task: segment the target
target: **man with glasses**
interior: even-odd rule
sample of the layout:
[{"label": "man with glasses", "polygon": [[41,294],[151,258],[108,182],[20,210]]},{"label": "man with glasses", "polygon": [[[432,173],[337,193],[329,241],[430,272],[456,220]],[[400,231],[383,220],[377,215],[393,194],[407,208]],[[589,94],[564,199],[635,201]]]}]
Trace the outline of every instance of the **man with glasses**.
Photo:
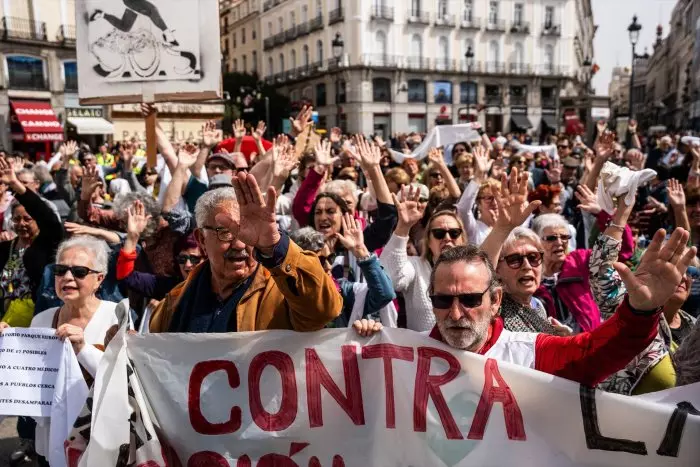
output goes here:
[{"label": "man with glasses", "polygon": [[628,294],[613,317],[594,330],[569,337],[563,337],[531,332],[512,332],[504,329],[503,319],[499,315],[503,292],[487,254],[474,245],[458,246],[443,253],[434,266],[430,281],[430,297],[437,323],[430,336],[455,348],[514,363],[591,386],[595,385],[614,372],[622,368],[651,342],[656,334],[663,304],[674,294],[696,252],[696,248],[686,249],[689,233],[679,227],[662,247],[665,231],[658,231],[635,273],[619,263],[616,267],[627,287]]},{"label": "man with glasses", "polygon": [[239,173],[233,179],[233,188],[221,188],[206,192],[197,202],[195,213],[197,225],[195,236],[207,259],[198,265],[183,283],[174,288],[154,311],[149,326],[150,332],[192,332],[201,333],[247,331],[271,329],[291,329],[299,331],[313,331],[321,329],[339,315],[343,304],[332,278],[327,275],[315,254],[304,252],[290,240],[286,233],[278,230],[275,218],[276,193],[273,187],[269,188],[264,198],[253,175]]}]

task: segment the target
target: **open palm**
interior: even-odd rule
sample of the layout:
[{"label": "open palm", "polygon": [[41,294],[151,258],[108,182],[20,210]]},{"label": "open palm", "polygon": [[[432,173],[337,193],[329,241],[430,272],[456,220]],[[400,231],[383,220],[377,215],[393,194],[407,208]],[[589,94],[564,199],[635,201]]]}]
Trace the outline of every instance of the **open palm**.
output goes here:
[{"label": "open palm", "polygon": [[254,176],[246,173],[240,173],[232,180],[239,205],[240,221],[235,223],[229,216],[218,214],[216,220],[232,232],[237,239],[249,246],[263,249],[273,247],[279,242],[280,236],[277,226],[275,212],[275,208],[277,196],[274,187],[268,187],[266,200],[264,199],[256,180]]},{"label": "open palm", "polygon": [[651,311],[663,306],[666,302],[675,292],[690,263],[696,255],[697,249],[693,247],[687,250],[686,245],[690,234],[682,228],[676,228],[668,241],[663,244],[666,234],[665,230],[661,229],[656,232],[650,245],[642,257],[639,265],[634,273],[623,263],[615,263],[615,268],[619,273],[628,291],[629,303],[634,309],[642,311]]},{"label": "open palm", "polygon": [[501,186],[501,196],[495,198],[498,206],[498,212],[497,225],[506,228],[512,229],[523,224],[530,215],[541,205],[541,201],[534,201],[528,204],[527,200],[528,188],[528,175],[526,172],[519,174],[517,168],[513,168],[509,178],[504,174],[502,175]]},{"label": "open palm", "polygon": [[421,203],[419,200],[420,196],[420,189],[412,186],[407,192],[404,186],[402,189],[402,196],[403,200],[399,201],[396,195],[392,194],[393,199],[399,215],[399,222],[409,227],[412,226],[422,219],[425,209],[425,203]]}]

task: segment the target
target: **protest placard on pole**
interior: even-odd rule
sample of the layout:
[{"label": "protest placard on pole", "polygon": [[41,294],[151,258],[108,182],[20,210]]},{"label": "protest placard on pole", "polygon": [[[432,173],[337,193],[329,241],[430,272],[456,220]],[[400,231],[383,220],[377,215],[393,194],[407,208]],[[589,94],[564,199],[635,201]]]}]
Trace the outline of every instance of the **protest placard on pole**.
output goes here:
[{"label": "protest placard on pole", "polygon": [[[82,105],[204,100],[220,99],[221,92],[218,0],[86,0],[76,3],[77,51],[80,105]],[[146,126],[149,167],[155,164],[155,132],[154,115]]]}]

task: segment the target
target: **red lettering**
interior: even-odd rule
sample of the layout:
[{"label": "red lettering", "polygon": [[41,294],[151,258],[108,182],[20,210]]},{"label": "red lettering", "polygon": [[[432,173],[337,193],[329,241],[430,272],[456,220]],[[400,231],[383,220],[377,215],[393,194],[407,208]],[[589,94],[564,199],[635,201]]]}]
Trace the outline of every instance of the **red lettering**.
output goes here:
[{"label": "red lettering", "polygon": [[[499,402],[503,404],[503,408],[507,435],[510,440],[526,440],[523,418],[516,400],[510,388],[500,374],[496,360],[489,358],[486,363],[484,368],[485,374],[485,382],[467,439],[482,440],[489,417],[494,403]],[[497,382],[499,386],[493,386],[494,378]]]},{"label": "red lettering", "polygon": [[[440,386],[445,385],[457,377],[461,367],[458,360],[448,352],[440,349],[429,347],[418,347],[418,365],[416,373],[414,400],[414,432],[426,432],[426,419],[428,400],[429,396],[433,401],[448,439],[463,439],[461,432],[457,426],[441,391]],[[443,375],[430,375],[430,367],[432,358],[440,358],[446,361],[450,367]]]},{"label": "red lettering", "polygon": [[238,458],[237,462],[236,467],[252,467],[252,463],[249,457],[250,456],[245,455],[239,458]]},{"label": "red lettering", "polygon": [[229,421],[221,423],[211,423],[204,416],[201,411],[200,401],[201,387],[204,380],[208,375],[217,371],[226,371],[228,378],[228,383],[233,390],[240,385],[240,379],[234,362],[223,360],[211,360],[197,363],[193,369],[190,378],[188,392],[188,408],[191,424],[194,430],[201,434],[208,435],[217,435],[233,433],[241,427],[241,409],[235,406],[231,408]]},{"label": "red lettering", "polygon": [[321,386],[323,386],[356,425],[364,425],[365,421],[364,416],[362,393],[356,347],[352,345],[343,345],[342,350],[342,355],[345,385],[345,396],[333,380],[315,350],[307,348],[305,352],[308,408],[310,424],[311,428],[323,426],[323,419],[321,397]]},{"label": "red lettering", "polygon": [[392,359],[397,359],[412,362],[414,359],[413,348],[404,346],[400,346],[393,344],[377,344],[362,347],[362,359],[382,358],[383,362],[385,383],[385,391],[386,395],[385,399],[386,427],[391,429],[395,428],[395,414],[394,391],[393,374]]},{"label": "red lettering", "polygon": [[215,452],[209,451],[202,451],[194,454],[188,459],[187,467],[229,467],[229,463],[224,457],[219,454]]},{"label": "red lettering", "polygon": [[[250,363],[248,381],[249,402],[253,420],[263,431],[281,431],[289,427],[295,420],[298,408],[297,389],[294,366],[290,356],[280,351],[267,351],[256,355]],[[279,409],[275,414],[268,413],[261,400],[260,387],[260,381],[263,371],[268,365],[276,368],[281,375],[282,397]]]}]

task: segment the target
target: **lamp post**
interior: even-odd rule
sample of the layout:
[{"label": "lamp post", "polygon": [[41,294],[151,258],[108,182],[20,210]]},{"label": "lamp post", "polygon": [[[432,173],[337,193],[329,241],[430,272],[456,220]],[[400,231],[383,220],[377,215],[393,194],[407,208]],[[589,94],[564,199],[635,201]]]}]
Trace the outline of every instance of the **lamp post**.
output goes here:
[{"label": "lamp post", "polygon": [[467,81],[468,85],[467,92],[467,119],[469,122],[470,114],[470,93],[472,86],[470,79],[471,69],[473,63],[474,53],[472,49],[471,44],[467,49],[465,56],[467,68]]},{"label": "lamp post", "polygon": [[336,60],[336,64],[337,70],[336,74],[335,91],[336,113],[337,111],[336,122],[337,126],[342,129],[341,124],[340,90],[340,66],[343,54],[344,47],[344,43],[340,33],[337,33],[332,43],[333,54]]},{"label": "lamp post", "polygon": [[633,106],[634,100],[633,95],[634,73],[634,62],[636,57],[635,48],[639,38],[640,31],[643,27],[637,22],[638,18],[634,14],[632,22],[628,27],[629,39],[632,46],[632,55],[631,70],[629,90],[629,97],[628,101],[629,109],[628,113],[630,121],[634,117],[633,112]]}]

